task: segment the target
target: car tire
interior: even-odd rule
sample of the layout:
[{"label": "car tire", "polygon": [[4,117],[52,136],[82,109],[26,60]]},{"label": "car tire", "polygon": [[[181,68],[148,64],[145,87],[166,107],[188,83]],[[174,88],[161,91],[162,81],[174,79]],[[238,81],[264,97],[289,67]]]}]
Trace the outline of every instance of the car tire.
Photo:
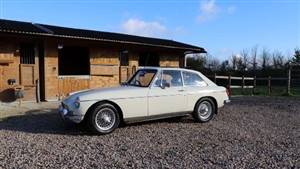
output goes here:
[{"label": "car tire", "polygon": [[202,98],[204,99],[200,99],[195,106],[194,113],[193,111],[193,116],[195,120],[202,123],[210,121],[214,116],[216,113],[217,109],[215,104],[212,99],[208,98]]},{"label": "car tire", "polygon": [[96,134],[106,134],[110,133],[116,129],[119,126],[120,122],[120,117],[118,112],[116,108],[112,105],[108,103],[100,103],[94,107],[88,115],[88,126],[91,131]]}]

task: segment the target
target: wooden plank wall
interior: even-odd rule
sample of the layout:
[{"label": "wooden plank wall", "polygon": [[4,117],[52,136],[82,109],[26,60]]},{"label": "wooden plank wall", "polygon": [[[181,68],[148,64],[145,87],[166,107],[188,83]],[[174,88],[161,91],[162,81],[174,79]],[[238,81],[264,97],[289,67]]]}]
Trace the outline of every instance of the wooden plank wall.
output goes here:
[{"label": "wooden plank wall", "polygon": [[72,92],[86,89],[90,88],[90,80],[89,78],[83,79],[85,78],[73,77],[60,77],[58,81],[58,85],[59,97],[60,99],[67,96],[67,94],[71,93]]}]

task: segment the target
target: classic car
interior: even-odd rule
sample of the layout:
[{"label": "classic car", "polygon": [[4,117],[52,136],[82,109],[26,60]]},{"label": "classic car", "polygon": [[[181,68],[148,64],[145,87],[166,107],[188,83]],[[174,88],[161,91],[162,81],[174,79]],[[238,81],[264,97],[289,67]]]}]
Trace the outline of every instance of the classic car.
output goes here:
[{"label": "classic car", "polygon": [[72,93],[62,101],[59,107],[59,111],[62,118],[77,123],[86,122],[87,126],[94,132],[100,134],[106,134],[111,132],[115,129],[122,123],[127,124],[125,123],[144,121],[180,116],[191,114],[197,122],[209,122],[217,113],[219,108],[229,101],[228,94],[226,88],[218,86],[201,73],[196,71],[186,69],[176,68],[143,67],[139,69],[128,81],[117,87],[107,88],[91,89]]}]

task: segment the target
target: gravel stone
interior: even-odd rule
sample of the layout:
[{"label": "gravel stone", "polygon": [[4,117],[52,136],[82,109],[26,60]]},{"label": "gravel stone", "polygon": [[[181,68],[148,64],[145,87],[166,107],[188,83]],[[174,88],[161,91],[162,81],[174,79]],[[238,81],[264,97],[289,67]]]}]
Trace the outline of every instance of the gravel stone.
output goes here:
[{"label": "gravel stone", "polygon": [[270,97],[233,97],[231,103],[222,108],[214,119],[208,123],[197,123],[190,117],[174,118],[128,125],[117,129],[113,133],[106,135],[92,135],[86,131],[81,126],[63,122],[58,115],[54,105],[49,109],[28,110],[25,114],[7,118],[0,122],[0,168],[118,168],[219,168],[300,168],[300,98]]}]

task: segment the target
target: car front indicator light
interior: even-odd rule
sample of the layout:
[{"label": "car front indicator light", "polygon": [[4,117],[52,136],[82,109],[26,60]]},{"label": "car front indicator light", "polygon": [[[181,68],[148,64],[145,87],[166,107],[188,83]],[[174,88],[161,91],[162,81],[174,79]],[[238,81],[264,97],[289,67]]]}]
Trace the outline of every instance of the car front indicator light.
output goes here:
[{"label": "car front indicator light", "polygon": [[78,96],[75,100],[74,104],[75,106],[75,108],[79,108],[80,106],[80,100]]}]

